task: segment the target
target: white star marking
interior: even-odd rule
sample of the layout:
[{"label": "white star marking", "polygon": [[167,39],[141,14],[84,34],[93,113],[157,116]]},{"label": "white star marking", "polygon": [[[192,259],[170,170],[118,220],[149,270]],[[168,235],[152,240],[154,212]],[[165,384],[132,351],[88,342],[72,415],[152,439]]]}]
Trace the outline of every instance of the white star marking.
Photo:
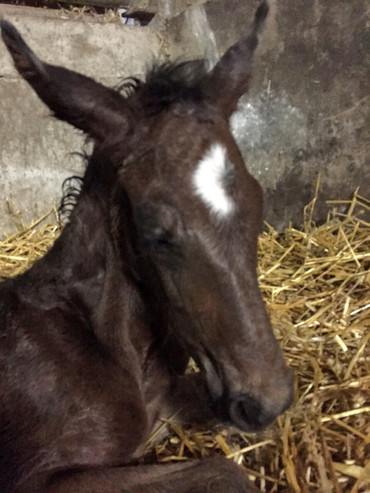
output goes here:
[{"label": "white star marking", "polygon": [[230,215],[234,209],[235,205],[231,197],[229,197],[225,189],[224,179],[227,173],[227,160],[226,162],[227,153],[225,147],[218,143],[213,144],[199,163],[193,175],[192,180],[195,192],[210,208],[212,212],[216,214],[219,218],[224,218]]}]

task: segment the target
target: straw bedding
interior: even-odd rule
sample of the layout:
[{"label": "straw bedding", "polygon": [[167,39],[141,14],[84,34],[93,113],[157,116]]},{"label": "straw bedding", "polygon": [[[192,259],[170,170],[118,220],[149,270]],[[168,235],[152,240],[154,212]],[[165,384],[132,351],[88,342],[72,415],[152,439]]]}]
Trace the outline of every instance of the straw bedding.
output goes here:
[{"label": "straw bedding", "polygon": [[[370,327],[370,223],[364,219],[370,211],[370,201],[355,192],[352,201],[328,202],[328,217],[324,224],[317,226],[312,219],[316,198],[305,208],[304,225],[300,230],[290,226],[281,234],[270,227],[259,237],[259,281],[277,336],[296,377],[296,394],[294,406],[265,431],[258,434],[241,433],[234,429],[219,427],[212,430],[202,427],[180,427],[170,420],[161,426],[170,428],[170,435],[158,442],[156,431],[148,445],[144,460],[161,462],[186,460],[190,458],[224,454],[242,466],[263,492],[370,493],[370,353],[369,349]],[[0,279],[21,273],[48,250],[62,230],[57,215],[54,224],[41,225],[45,217],[0,242]]]}]

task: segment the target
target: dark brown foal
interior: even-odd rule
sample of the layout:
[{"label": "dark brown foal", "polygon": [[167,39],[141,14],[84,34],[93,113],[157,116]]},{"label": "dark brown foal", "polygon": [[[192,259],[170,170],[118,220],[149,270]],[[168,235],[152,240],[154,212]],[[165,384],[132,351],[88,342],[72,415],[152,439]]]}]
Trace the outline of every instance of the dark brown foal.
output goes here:
[{"label": "dark brown foal", "polygon": [[[18,71],[56,116],[88,134],[96,144],[88,161],[78,197],[67,190],[67,198],[77,199],[68,224],[52,249],[25,274],[0,284],[0,490],[4,493],[64,492],[129,493],[237,493],[257,491],[234,462],[221,458],[162,466],[131,466],[133,459],[139,456],[158,417],[180,405],[187,420],[212,418],[248,430],[260,430],[274,420],[292,402],[292,377],[273,334],[257,282],[256,269],[257,238],[261,225],[262,195],[260,187],[247,170],[229,128],[229,118],[249,83],[253,54],[268,11],[267,2],[262,2],[246,35],[229,49],[212,71],[206,74],[199,63],[160,66],[150,71],[145,82],[129,81],[119,91],[106,88],[89,78],[38,59],[11,24],[1,21],[2,36]],[[194,358],[201,370],[198,375],[183,375],[190,357]]]}]

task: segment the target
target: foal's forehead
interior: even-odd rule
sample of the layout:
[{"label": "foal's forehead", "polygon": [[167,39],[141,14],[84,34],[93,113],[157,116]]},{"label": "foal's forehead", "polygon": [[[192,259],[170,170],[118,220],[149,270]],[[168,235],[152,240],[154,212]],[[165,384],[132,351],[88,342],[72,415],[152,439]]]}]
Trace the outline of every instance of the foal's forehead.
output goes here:
[{"label": "foal's forehead", "polygon": [[[212,114],[208,115],[194,108],[192,113],[183,114],[182,117],[167,114],[161,130],[156,153],[156,165],[158,174],[162,177],[167,176],[170,182],[176,183],[176,188],[179,201],[191,200],[195,203],[202,203],[213,216],[222,219],[231,217],[237,207],[233,196],[233,191],[242,175],[248,174],[244,162],[233,138],[227,121],[218,115]],[[238,180],[234,179],[237,174]]]}]

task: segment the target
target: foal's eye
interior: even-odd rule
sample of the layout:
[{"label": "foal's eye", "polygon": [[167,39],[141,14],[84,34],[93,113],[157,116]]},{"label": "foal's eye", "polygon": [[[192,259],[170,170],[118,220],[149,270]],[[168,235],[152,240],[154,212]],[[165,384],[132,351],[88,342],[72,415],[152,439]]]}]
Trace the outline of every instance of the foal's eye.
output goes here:
[{"label": "foal's eye", "polygon": [[169,265],[173,268],[177,265],[183,256],[179,241],[171,235],[164,233],[159,235],[143,238],[141,242],[141,250],[143,255],[151,257],[152,259],[164,264]]},{"label": "foal's eye", "polygon": [[144,239],[144,243],[153,250],[161,251],[165,252],[166,251],[170,251],[174,246],[173,238],[169,237],[171,236],[165,233],[167,232],[161,232],[161,233]]},{"label": "foal's eye", "polygon": [[157,254],[162,255],[167,255],[179,252],[179,241],[183,232],[182,222],[177,210],[166,203],[154,201],[145,201],[138,206],[135,211],[134,216],[138,234],[139,241],[144,254],[153,255]]}]

